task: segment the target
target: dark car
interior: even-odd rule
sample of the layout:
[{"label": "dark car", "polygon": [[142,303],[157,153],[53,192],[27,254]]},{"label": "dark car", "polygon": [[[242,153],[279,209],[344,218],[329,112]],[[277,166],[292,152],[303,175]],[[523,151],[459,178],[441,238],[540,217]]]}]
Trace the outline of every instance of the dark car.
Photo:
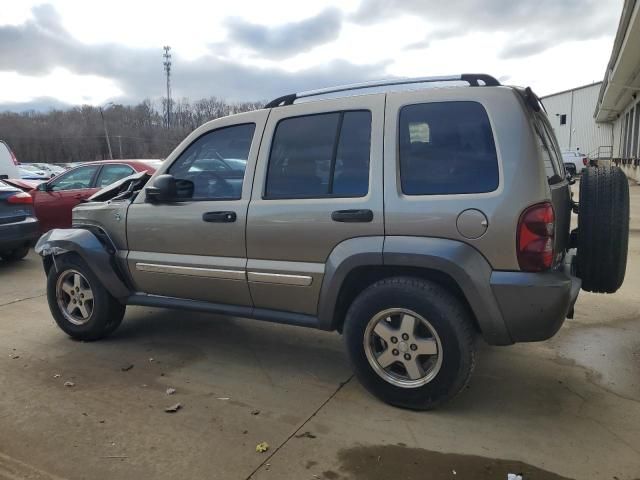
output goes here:
[{"label": "dark car", "polygon": [[37,186],[38,187],[30,192],[33,199],[33,207],[40,224],[42,234],[53,228],[71,228],[72,209],[77,205],[101,189],[121,179],[138,172],[146,172],[153,173],[162,162],[156,160],[115,160],[105,161],[89,162],[68,170],[54,178]]},{"label": "dark car", "polygon": [[0,180],[0,257],[5,260],[19,260],[27,255],[30,247],[39,235],[38,222],[34,215],[32,197],[23,191]]}]

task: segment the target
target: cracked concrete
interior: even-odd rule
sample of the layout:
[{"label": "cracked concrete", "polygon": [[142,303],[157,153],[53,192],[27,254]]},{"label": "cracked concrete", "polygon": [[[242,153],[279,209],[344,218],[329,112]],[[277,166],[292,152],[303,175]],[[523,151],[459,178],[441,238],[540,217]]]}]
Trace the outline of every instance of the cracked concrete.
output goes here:
[{"label": "cracked concrete", "polygon": [[[640,476],[640,262],[640,231],[631,232],[629,262],[625,286],[615,295],[580,294],[574,321],[569,319],[556,337],[547,342],[501,348],[481,346],[478,367],[469,388],[443,409],[427,413],[404,411],[384,405],[369,395],[352,376],[339,335],[242,319],[131,307],[121,328],[109,340],[93,343],[74,342],[63,335],[52,322],[44,295],[44,278],[39,260],[32,254],[23,262],[0,265],[0,463],[0,478],[72,479],[169,478],[267,479],[506,478],[504,473],[517,469],[536,479],[606,479],[633,480]],[[640,215],[640,187],[631,187],[634,222]],[[164,408],[179,401],[184,407],[178,413],[166,414]],[[256,453],[255,445],[266,440],[271,448],[265,453]],[[165,392],[170,386],[177,392],[169,397]]]}]

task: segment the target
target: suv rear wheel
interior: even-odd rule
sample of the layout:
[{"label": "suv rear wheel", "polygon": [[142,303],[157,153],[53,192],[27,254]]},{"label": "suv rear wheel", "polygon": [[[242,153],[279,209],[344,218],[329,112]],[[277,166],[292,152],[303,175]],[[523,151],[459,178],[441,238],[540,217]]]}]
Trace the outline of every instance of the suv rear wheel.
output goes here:
[{"label": "suv rear wheel", "polygon": [[357,377],[369,391],[384,401],[396,406],[420,410],[432,409],[452,398],[467,385],[475,364],[475,335],[468,312],[454,296],[436,284],[416,278],[396,277],[382,280],[364,290],[355,300],[348,311],[344,329],[345,340]]},{"label": "suv rear wheel", "polygon": [[47,276],[47,296],[50,309],[58,326],[66,333],[74,339],[89,341],[101,339],[114,331],[120,324],[123,318],[126,307],[120,303],[103,287],[98,279],[82,259],[76,255],[72,254],[57,257]]}]

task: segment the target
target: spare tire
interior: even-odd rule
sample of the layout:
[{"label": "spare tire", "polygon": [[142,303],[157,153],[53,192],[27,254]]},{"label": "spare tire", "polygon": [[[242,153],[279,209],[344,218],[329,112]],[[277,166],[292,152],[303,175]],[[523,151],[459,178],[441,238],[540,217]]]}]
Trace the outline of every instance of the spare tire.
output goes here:
[{"label": "spare tire", "polygon": [[605,293],[612,293],[618,290],[623,282],[626,269],[629,229],[629,188],[627,179],[623,171],[617,167],[590,167],[583,170],[580,183],[577,247],[577,274],[582,280],[582,289],[592,292]]}]

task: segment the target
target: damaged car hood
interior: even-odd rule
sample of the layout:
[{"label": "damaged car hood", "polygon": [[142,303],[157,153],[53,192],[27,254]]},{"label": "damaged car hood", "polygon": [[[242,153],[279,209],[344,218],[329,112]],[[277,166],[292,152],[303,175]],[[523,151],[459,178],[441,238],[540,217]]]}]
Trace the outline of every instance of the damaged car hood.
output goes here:
[{"label": "damaged car hood", "polygon": [[147,183],[151,176],[148,172],[144,171],[130,175],[103,188],[88,198],[88,202],[102,202],[110,200],[127,191],[133,192],[139,190]]}]

